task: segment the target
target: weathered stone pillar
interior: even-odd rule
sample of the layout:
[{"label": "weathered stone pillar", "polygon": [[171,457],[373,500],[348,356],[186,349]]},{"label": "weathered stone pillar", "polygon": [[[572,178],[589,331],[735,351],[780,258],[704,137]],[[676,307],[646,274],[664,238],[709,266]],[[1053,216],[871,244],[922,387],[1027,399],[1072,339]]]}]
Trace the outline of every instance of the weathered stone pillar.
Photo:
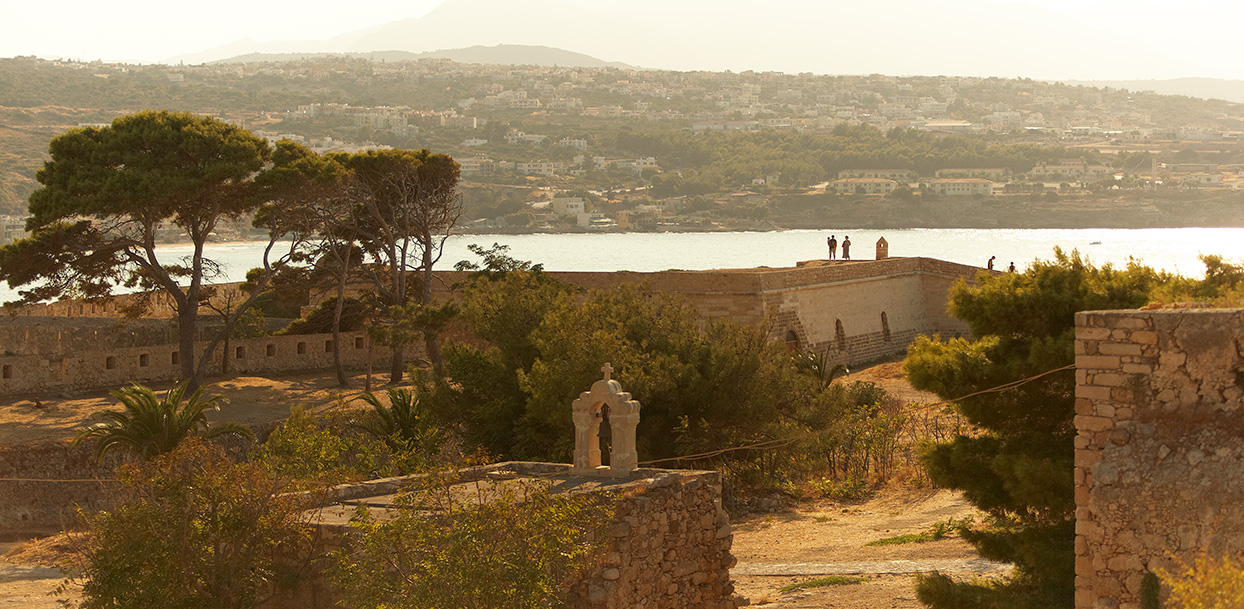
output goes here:
[{"label": "weathered stone pillar", "polygon": [[610,456],[610,475],[625,476],[637,468],[638,458],[636,447],[636,431],[639,420],[638,412],[624,415],[611,415],[612,446]]},{"label": "weathered stone pillar", "polygon": [[597,467],[601,466],[601,452],[599,446],[599,420],[590,410],[576,411],[572,414],[575,427],[575,447],[573,463],[573,473],[594,473]]},{"label": "weathered stone pillar", "polygon": [[876,260],[888,259],[888,243],[884,237],[880,237],[876,243]]}]

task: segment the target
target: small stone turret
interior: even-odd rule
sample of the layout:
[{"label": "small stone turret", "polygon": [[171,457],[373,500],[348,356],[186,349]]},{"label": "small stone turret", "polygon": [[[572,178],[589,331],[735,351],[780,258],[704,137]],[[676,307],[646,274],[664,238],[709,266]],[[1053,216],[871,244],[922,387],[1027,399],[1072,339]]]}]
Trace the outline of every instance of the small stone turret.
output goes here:
[{"label": "small stone turret", "polygon": [[876,246],[876,260],[888,259],[888,243],[884,237],[878,239]]}]

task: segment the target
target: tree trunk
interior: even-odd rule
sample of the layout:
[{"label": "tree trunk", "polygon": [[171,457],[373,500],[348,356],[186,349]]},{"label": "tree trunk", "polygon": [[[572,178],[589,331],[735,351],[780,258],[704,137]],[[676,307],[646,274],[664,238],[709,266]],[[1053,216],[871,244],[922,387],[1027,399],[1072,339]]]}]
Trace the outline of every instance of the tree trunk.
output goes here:
[{"label": "tree trunk", "polygon": [[396,385],[401,382],[404,374],[405,362],[405,345],[399,342],[392,346],[392,356],[390,364],[390,379],[389,384]]},{"label": "tree trunk", "polygon": [[229,328],[226,324],[225,331],[225,335],[223,339],[223,347],[221,371],[221,376],[227,376],[229,372],[230,346],[231,333]]},{"label": "tree trunk", "polygon": [[178,309],[179,360],[181,379],[189,382],[188,390],[193,393],[198,387],[200,382],[195,365],[195,344],[197,320],[197,307],[183,306]]},{"label": "tree trunk", "polygon": [[[434,261],[432,255],[433,245],[433,239],[431,234],[425,231],[422,235],[423,239],[422,260],[423,277],[421,295],[421,303],[425,308],[432,303],[432,284],[433,278],[432,269]],[[424,335],[426,354],[428,359],[432,366],[435,375],[438,379],[443,377],[443,361],[438,339],[438,332],[432,328],[425,328]]]},{"label": "tree trunk", "polygon": [[333,335],[333,352],[335,369],[339,385],[343,387],[348,386],[348,380],[341,359],[341,322],[344,306],[344,299],[346,276],[344,272],[339,275],[339,279],[337,287],[337,299],[334,310],[332,333]]}]

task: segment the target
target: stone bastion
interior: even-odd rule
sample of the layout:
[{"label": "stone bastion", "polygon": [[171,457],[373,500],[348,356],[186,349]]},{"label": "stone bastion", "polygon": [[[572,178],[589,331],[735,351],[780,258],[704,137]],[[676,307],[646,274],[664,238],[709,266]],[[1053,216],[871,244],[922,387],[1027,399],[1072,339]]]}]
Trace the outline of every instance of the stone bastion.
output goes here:
[{"label": "stone bastion", "polygon": [[1244,552],[1244,415],[1244,309],[1166,309],[1158,310],[1081,312],[1076,315],[1075,471],[1076,527],[1076,609],[1141,609],[1144,582],[1156,569],[1169,569],[1205,553],[1217,557]]}]

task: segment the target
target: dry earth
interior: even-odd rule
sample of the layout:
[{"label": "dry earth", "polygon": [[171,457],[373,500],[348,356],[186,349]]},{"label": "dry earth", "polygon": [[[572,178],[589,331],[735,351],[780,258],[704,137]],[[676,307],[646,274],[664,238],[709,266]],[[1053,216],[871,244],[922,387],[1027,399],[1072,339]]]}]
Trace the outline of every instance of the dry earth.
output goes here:
[{"label": "dry earth", "polygon": [[[780,608],[921,609],[912,586],[912,572],[934,568],[963,577],[994,577],[1004,572],[994,565],[983,563],[967,543],[954,537],[931,542],[871,547],[864,544],[877,539],[925,531],[935,523],[977,515],[957,493],[928,489],[890,489],[867,501],[854,503],[805,502],[788,511],[766,515],[752,515],[737,521],[733,551],[739,562],[734,571],[737,591],[757,606]],[[288,415],[290,407],[300,403],[316,411],[344,406],[360,393],[363,375],[352,378],[352,388],[341,389],[331,373],[309,373],[273,379],[240,376],[209,382],[205,393],[226,395],[230,402],[211,414],[212,420],[240,422],[260,429]],[[98,411],[114,407],[114,401],[104,392],[42,401],[40,408],[30,399],[0,401],[0,444],[69,439],[79,428],[96,420]],[[39,609],[58,607],[56,599],[49,595],[64,579],[54,565],[68,550],[63,542],[52,539],[30,544],[0,544],[0,607]],[[887,362],[851,373],[844,380],[875,382],[905,402],[929,402],[936,397],[910,388],[902,375],[901,362]],[[865,581],[848,585],[809,588],[783,593],[780,587],[814,579],[826,573],[855,574]]]},{"label": "dry earth", "polygon": [[[365,376],[360,374],[352,378],[350,388],[339,388],[331,371],[287,375],[274,379],[250,376],[237,376],[211,381],[205,385],[204,395],[222,394],[229,401],[217,412],[208,412],[210,421],[235,421],[258,429],[288,416],[292,406],[299,404],[318,411],[351,403],[361,392]],[[43,397],[37,407],[33,398],[0,400],[0,445],[36,441],[50,441],[72,438],[78,429],[96,421],[99,411],[119,408],[106,391],[85,393],[69,398]],[[159,393],[169,388],[171,384],[152,383],[152,387]],[[373,376],[375,386],[379,386],[386,379]]]}]

